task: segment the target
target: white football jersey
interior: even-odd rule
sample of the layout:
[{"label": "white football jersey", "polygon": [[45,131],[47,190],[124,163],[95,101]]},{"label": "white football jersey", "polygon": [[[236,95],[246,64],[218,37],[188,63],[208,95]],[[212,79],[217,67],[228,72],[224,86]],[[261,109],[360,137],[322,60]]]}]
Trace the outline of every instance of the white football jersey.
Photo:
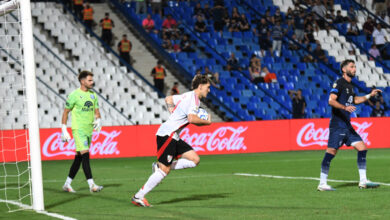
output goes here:
[{"label": "white football jersey", "polygon": [[173,101],[175,106],[173,111],[167,121],[162,124],[157,131],[156,135],[161,136],[170,136],[173,132],[173,139],[178,140],[180,139],[178,134],[182,128],[189,124],[188,119],[188,114],[193,114],[197,115],[199,108],[200,102],[197,96],[194,91],[190,91],[180,95],[173,95]]}]

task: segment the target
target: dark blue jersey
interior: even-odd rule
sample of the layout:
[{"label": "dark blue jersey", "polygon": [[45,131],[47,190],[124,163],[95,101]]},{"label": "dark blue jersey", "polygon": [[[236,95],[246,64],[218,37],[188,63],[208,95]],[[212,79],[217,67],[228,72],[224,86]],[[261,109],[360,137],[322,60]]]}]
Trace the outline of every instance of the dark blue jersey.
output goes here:
[{"label": "dark blue jersey", "polygon": [[[353,104],[355,95],[352,84],[344,79],[345,78],[339,78],[333,85],[333,87],[330,92],[332,95],[332,93],[337,95],[337,101],[341,104],[347,106],[349,106]],[[352,126],[350,122],[350,113],[344,110],[332,107],[332,114],[330,122],[330,128],[351,128]]]}]

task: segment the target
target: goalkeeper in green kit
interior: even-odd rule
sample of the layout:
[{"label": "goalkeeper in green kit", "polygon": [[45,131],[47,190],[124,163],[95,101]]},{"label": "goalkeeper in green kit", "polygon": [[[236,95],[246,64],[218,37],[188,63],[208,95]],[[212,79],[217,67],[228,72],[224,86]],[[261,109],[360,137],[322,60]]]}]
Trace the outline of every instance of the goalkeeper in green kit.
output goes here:
[{"label": "goalkeeper in green kit", "polygon": [[89,147],[91,143],[92,134],[94,129],[99,133],[101,129],[100,115],[97,97],[96,93],[91,90],[94,84],[92,72],[87,71],[83,71],[77,76],[80,83],[80,87],[72,92],[68,97],[62,118],[62,132],[61,137],[62,141],[67,142],[71,139],[66,127],[69,112],[71,112],[72,120],[72,132],[76,148],[76,154],[72,165],[70,169],[69,174],[63,187],[63,190],[68,192],[75,193],[75,192],[71,186],[72,181],[76,175],[81,165],[81,163],[91,192],[97,192],[101,191],[103,187],[95,184],[93,180],[90,165]]}]

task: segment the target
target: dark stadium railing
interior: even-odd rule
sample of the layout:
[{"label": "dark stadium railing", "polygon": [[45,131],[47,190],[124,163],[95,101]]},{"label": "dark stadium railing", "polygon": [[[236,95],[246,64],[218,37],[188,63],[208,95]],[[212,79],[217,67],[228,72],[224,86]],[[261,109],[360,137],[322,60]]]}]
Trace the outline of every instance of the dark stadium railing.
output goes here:
[{"label": "dark stadium railing", "polygon": [[[319,67],[322,71],[324,73],[329,76],[335,80],[341,76],[340,74],[340,70],[336,69],[331,65],[322,61],[322,60],[311,51],[308,50],[308,49],[298,42],[290,37],[286,35],[283,39],[284,44],[285,43],[292,42],[296,45],[301,49],[302,49],[307,53],[314,57],[320,65]],[[368,93],[369,91],[368,87],[363,87],[359,84],[355,78],[352,80],[352,84],[362,92],[364,93]],[[263,15],[244,0],[234,0],[240,2],[245,5],[258,15],[258,16],[263,17]],[[332,72],[327,71],[321,68],[325,68],[331,71]],[[267,20],[268,24],[272,24],[272,22]]]},{"label": "dark stadium railing", "polygon": [[[103,47],[111,53],[126,67],[132,71],[136,75],[156,92],[158,93],[160,97],[165,97],[165,95],[161,92],[153,85],[147,80],[136,70],[128,63],[123,59],[108,45],[104,42],[102,40],[94,31],[86,26],[84,22],[73,13],[67,6],[64,2],[63,0],[56,0],[63,5],[64,9],[72,15],[76,21],[83,25],[83,27],[87,30],[90,35],[94,37],[100,42]],[[126,73],[125,76],[129,77]]]},{"label": "dark stadium railing", "polygon": [[[141,25],[137,22],[138,18],[131,14],[127,12],[125,6],[120,3],[116,0],[110,0],[110,4],[111,2],[127,20],[127,21],[131,23],[132,25],[141,36],[149,42],[152,46],[154,48],[159,52],[157,53],[163,54],[164,59],[177,69],[183,77],[184,76],[190,83],[192,79],[192,74],[191,74],[174,60],[162,47],[161,45],[160,45],[147,33],[146,32]],[[232,115],[236,118],[242,121],[246,120],[241,116],[234,112],[227,106],[221,101],[220,102],[219,98],[210,93],[209,94],[207,98],[207,99],[211,100],[215,102],[220,106],[221,106]]]},{"label": "dark stadium railing", "polygon": [[[193,31],[193,29],[183,22],[181,24],[189,31],[192,37],[194,37],[203,42],[204,46],[205,45],[217,55],[227,62],[228,60],[220,53],[214,48],[205,40]],[[292,114],[292,110],[285,106],[285,104],[280,102],[279,100],[274,97],[274,95],[265,89],[259,86],[255,86],[258,87],[256,88],[262,90],[266,95],[281,106],[291,114]],[[176,17],[176,20],[180,20],[181,19],[177,19],[176,13],[174,13],[173,9],[170,8],[172,7],[165,7],[168,9],[173,13],[170,14],[174,17]],[[244,77],[251,81],[250,77],[246,74],[245,74],[241,71],[235,71],[238,72]],[[282,117],[286,118],[285,116]]]}]

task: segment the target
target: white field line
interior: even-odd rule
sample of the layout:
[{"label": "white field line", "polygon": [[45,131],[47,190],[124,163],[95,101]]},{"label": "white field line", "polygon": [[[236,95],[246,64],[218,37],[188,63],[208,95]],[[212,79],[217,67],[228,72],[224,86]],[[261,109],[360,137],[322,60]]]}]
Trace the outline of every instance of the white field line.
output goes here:
[{"label": "white field line", "polygon": [[[45,211],[34,211],[40,214],[43,214],[52,217],[65,220],[75,220],[77,219],[73,218],[61,215],[56,213],[52,213]],[[7,200],[0,199],[0,202],[7,203],[18,206],[23,209],[29,209],[33,210],[32,207],[21,203],[19,202]]]},{"label": "white field line", "polygon": [[[203,175],[182,175],[170,176],[167,178],[172,179],[178,179],[197,178],[205,178],[214,177],[227,176],[231,176],[231,174],[207,174]],[[115,178],[109,179],[105,178],[99,179],[100,178],[94,179],[96,182],[113,182],[118,181],[118,182],[122,181],[131,180],[147,180],[150,174],[147,174],[143,177],[138,177],[134,178],[130,177],[120,178]],[[43,180],[43,183],[58,183],[56,182],[64,183],[66,179],[67,178],[62,178],[64,179],[49,179]],[[72,181],[75,182],[86,182],[86,180],[78,179],[76,179]],[[7,182],[9,184],[16,183],[18,182]]]},{"label": "white field line", "polygon": [[[295,179],[310,180],[314,180],[319,181],[320,179],[321,178],[311,177],[300,177],[282,176],[275,175],[259,174],[240,173],[234,173],[234,175],[241,176],[261,177],[266,178],[285,179]],[[329,179],[326,181],[331,182],[350,183],[358,183],[358,181],[348,180],[341,180]],[[390,186],[390,183],[374,182],[381,185],[388,186]]]}]

